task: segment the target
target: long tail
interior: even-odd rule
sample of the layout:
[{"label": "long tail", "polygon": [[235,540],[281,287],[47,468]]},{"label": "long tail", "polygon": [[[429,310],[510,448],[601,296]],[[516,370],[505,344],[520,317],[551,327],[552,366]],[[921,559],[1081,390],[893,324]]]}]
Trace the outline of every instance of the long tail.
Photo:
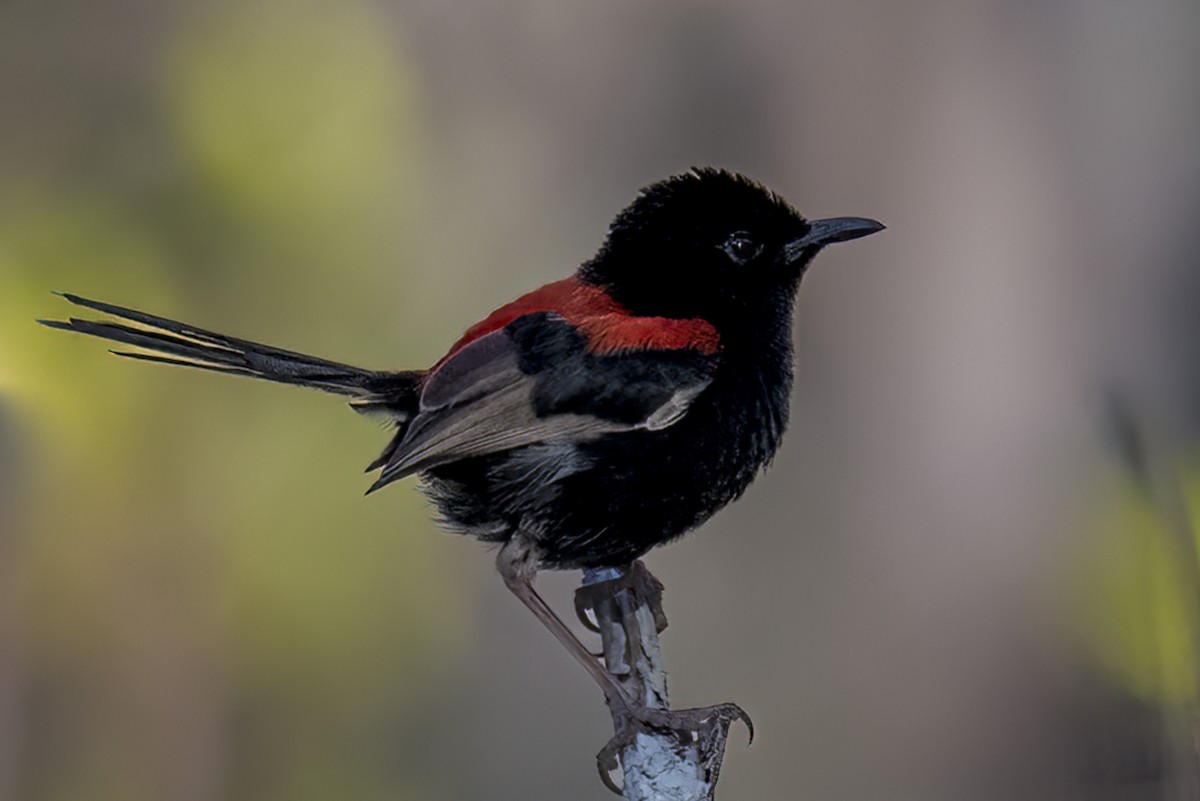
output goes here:
[{"label": "long tail", "polygon": [[175,321],[66,293],[57,293],[73,304],[136,323],[139,327],[113,322],[103,322],[71,318],[67,321],[38,320],[42,324],[52,328],[73,331],[143,349],[152,353],[112,351],[115,355],[148,361],[178,365],[308,387],[352,397],[351,406],[361,412],[382,414],[403,424],[415,411],[420,373],[371,371],[216,333]]}]

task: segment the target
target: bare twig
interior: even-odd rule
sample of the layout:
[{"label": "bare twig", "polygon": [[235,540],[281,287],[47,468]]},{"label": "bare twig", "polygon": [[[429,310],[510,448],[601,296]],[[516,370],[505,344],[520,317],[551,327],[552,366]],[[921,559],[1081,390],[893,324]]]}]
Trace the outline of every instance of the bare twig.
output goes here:
[{"label": "bare twig", "polygon": [[[661,608],[662,586],[638,560],[627,570],[588,571],[577,595],[577,608],[586,622],[586,611],[591,609],[603,643],[605,661],[635,704],[644,704],[645,710],[612,709],[615,736],[597,757],[604,783],[630,801],[711,801],[714,797],[730,726],[738,718],[750,725],[749,719],[737,705],[727,704],[705,709],[670,712],[665,669],[662,662],[658,636],[667,624]],[[623,787],[618,787],[610,775],[619,767],[623,775]]]}]

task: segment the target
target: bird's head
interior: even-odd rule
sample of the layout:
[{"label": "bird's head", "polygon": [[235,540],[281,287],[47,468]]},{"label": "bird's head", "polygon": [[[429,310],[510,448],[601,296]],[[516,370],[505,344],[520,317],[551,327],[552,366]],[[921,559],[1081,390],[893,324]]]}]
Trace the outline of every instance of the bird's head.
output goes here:
[{"label": "bird's head", "polygon": [[868,235],[883,229],[884,225],[869,219],[848,217],[808,221],[776,194],[742,175],[705,167],[649,185],[616,217],[598,254],[581,268],[580,279],[603,286],[617,301],[641,316],[700,317],[719,324],[730,316],[790,301],[807,264],[823,246]]}]

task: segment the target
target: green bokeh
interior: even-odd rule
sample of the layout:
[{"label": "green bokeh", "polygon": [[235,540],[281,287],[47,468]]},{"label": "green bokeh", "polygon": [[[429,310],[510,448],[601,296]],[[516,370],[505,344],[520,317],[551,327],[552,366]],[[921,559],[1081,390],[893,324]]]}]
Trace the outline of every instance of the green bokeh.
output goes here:
[{"label": "green bokeh", "polygon": [[[420,226],[421,112],[401,50],[367,3],[268,2],[207,4],[180,24],[162,58],[153,149],[169,162],[150,186],[112,183],[102,167],[79,177],[0,189],[0,393],[31,435],[23,458],[31,489],[15,554],[30,689],[27,763],[22,798],[160,800],[196,754],[209,754],[206,775],[223,776],[222,797],[252,799],[427,798],[397,776],[386,734],[437,686],[439,672],[460,646],[466,610],[419,496],[411,485],[365,500],[362,470],[388,436],[329,396],[119,361],[92,343],[40,328],[33,319],[72,313],[50,290],[71,290],[303,349],[318,342],[348,360],[360,326],[386,318],[390,295],[403,283],[401,231]],[[404,346],[382,343],[361,358],[406,361]]]},{"label": "green bokeh", "polygon": [[1175,703],[1200,701],[1200,641],[1200,605],[1197,597],[1200,566],[1195,559],[1200,546],[1194,521],[1200,520],[1200,471],[1194,463],[1180,475],[1186,522],[1163,513],[1163,499],[1152,497],[1145,488],[1127,480],[1111,479],[1103,501],[1092,510],[1097,515],[1078,601],[1085,634],[1101,661],[1120,682],[1146,700]]}]

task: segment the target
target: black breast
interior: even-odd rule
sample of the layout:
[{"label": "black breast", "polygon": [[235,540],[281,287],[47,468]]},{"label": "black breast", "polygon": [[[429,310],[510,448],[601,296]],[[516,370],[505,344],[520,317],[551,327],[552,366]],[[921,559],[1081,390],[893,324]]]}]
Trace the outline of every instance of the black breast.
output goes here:
[{"label": "black breast", "polygon": [[548,506],[539,534],[546,567],[622,565],[694,528],[741,495],[776,452],[786,425],[791,377],[790,361],[722,372],[679,422],[663,431],[613,435],[580,448],[592,467],[565,477],[554,503]]}]

